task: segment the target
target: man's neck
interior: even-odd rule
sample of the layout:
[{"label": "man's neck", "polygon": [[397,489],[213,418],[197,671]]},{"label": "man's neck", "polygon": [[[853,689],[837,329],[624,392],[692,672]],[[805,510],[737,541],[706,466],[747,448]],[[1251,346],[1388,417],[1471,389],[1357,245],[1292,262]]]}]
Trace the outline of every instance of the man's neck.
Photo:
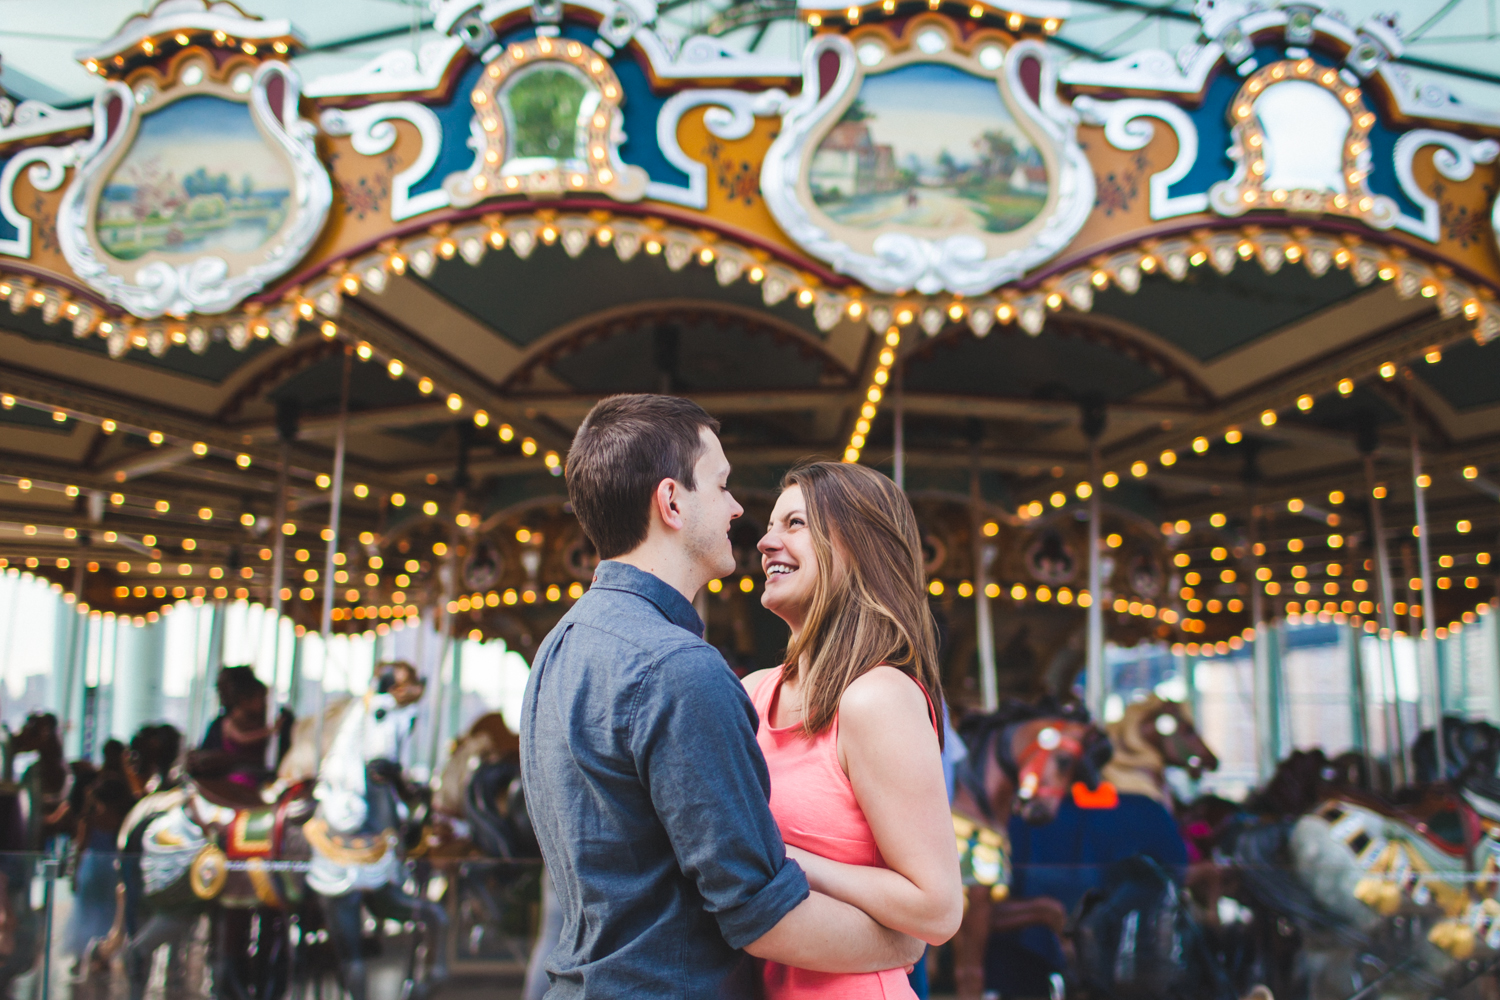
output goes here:
[{"label": "man's neck", "polygon": [[630,552],[614,557],[614,561],[620,562],[655,576],[682,594],[690,603],[705,583],[702,569],[676,547],[654,543],[653,539],[648,540]]}]

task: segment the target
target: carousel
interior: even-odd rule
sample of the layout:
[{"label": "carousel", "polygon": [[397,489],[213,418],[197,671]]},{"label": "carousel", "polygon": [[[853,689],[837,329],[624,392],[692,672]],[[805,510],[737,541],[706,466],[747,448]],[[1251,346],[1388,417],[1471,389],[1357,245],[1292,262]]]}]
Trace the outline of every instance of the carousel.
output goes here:
[{"label": "carousel", "polygon": [[[711,640],[738,671],[775,665],[786,635],[761,604],[756,546],[785,468],[810,455],[871,464],[907,490],[923,529],[948,697],[956,712],[997,713],[1021,700],[1113,728],[1116,757],[1167,802],[1162,767],[1201,775],[1217,741],[1238,742],[1257,815],[1281,817],[1284,843],[1205,841],[1200,859],[1242,874],[1193,883],[1207,983],[1179,995],[1434,996],[1491,988],[1500,947],[1500,784],[1490,789],[1500,748],[1500,652],[1495,623],[1500,525],[1500,352],[1500,82],[1485,59],[1430,58],[1450,3],[1418,26],[1390,13],[1356,17],[1310,0],[1144,5],[1121,0],[692,2],[680,0],[436,0],[391,14],[361,2],[259,11],[222,0],[163,0],[75,43],[66,88],[42,83],[24,24],[0,39],[0,568],[62,602],[46,696],[61,754],[89,757],[165,713],[157,687],[103,718],[96,622],[164,636],[173,615],[197,614],[211,631],[193,642],[191,740],[213,715],[225,617],[250,606],[276,629],[275,654],[256,664],[269,718],[294,709],[305,749],[285,787],[316,781],[350,720],[384,698],[380,725],[437,786],[403,843],[345,842],[323,814],[276,813],[276,852],[257,854],[231,803],[221,822],[182,792],[144,824],[203,849],[203,823],[239,832],[182,878],[293,939],[332,949],[329,975],[357,997],[365,987],[338,926],[297,928],[297,902],[407,852],[420,886],[385,871],[397,927],[457,925],[413,948],[409,981],[434,990],[490,928],[511,949],[493,967],[525,966],[523,920],[502,902],[538,885],[512,799],[514,739],[498,715],[468,726],[461,645],[499,643],[526,659],[591,580],[598,557],[570,512],[563,474],[573,430],[596,400],[618,392],[680,393],[718,417],[744,513],[734,532],[740,567],[697,598]],[[1285,693],[1298,685],[1297,636],[1316,624],[1347,652],[1348,761],[1311,766]],[[416,668],[381,666],[342,702],[304,653],[350,638]],[[1194,678],[1246,662],[1238,703],[1193,727]],[[1246,889],[1260,852],[1305,861],[1299,897]],[[279,996],[278,974],[205,963],[215,982],[258,982],[246,995]],[[1442,800],[1464,817],[1454,843],[1429,845]],[[1067,988],[1125,997],[1130,984],[1067,973]],[[502,859],[462,897],[460,866],[484,855]],[[146,989],[135,928],[126,926],[130,989]],[[1146,699],[1163,663],[1179,680],[1177,700]],[[1321,792],[1272,795],[1295,764]],[[960,995],[979,995],[963,955],[949,964]],[[1320,972],[1282,962],[1294,939]]]}]

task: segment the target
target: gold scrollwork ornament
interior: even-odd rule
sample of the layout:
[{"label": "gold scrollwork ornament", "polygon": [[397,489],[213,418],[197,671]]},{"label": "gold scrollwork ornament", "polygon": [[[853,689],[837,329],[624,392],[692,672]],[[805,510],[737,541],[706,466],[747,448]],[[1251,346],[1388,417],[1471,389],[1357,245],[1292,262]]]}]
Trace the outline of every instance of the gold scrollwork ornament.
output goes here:
[{"label": "gold scrollwork ornament", "polygon": [[222,892],[228,877],[227,857],[217,845],[207,844],[196,855],[189,868],[189,880],[192,891],[200,899],[207,901],[214,899]]}]

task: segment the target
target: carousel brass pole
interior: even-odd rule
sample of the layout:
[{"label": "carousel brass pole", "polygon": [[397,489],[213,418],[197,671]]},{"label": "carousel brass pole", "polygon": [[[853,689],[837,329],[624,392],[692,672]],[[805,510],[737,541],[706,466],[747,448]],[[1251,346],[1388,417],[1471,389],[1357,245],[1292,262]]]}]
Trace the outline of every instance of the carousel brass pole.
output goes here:
[{"label": "carousel brass pole", "polygon": [[85,561],[79,558],[74,567],[74,587],[75,603],[71,607],[65,606],[66,610],[73,612],[68,631],[62,696],[59,702],[60,731],[67,739],[73,720],[73,693],[81,672],[79,650],[80,622],[86,622],[88,616],[79,611],[80,606],[87,603],[84,592],[85,571]]},{"label": "carousel brass pole", "polygon": [[1405,746],[1392,644],[1395,628],[1393,604],[1394,592],[1390,575],[1388,546],[1379,499],[1375,494],[1376,488],[1373,451],[1367,451],[1364,460],[1372,529],[1375,539],[1378,597],[1382,636],[1380,644],[1382,683],[1387,695],[1385,702],[1385,747],[1391,770],[1391,790],[1398,786],[1398,769],[1400,785],[1406,782]]},{"label": "carousel brass pole", "polygon": [[[445,720],[448,713],[445,709],[448,697],[461,697],[461,692],[449,692],[458,677],[456,619],[448,607],[456,598],[462,566],[458,553],[461,537],[456,517],[464,509],[469,482],[468,453],[474,434],[474,425],[466,420],[458,424],[458,458],[454,477],[455,497],[445,572],[441,577],[443,584],[443,595],[438,613],[440,648],[430,715],[432,729],[430,742],[429,773],[435,775],[437,771]],[[450,677],[444,678],[443,673],[451,651],[456,663],[448,669]]]},{"label": "carousel brass pole", "polygon": [[903,366],[898,358],[894,368],[894,381],[893,434],[894,441],[893,462],[893,479],[898,489],[905,490],[904,474],[905,470],[904,413],[904,385]]},{"label": "carousel brass pole", "polygon": [[1104,594],[1102,557],[1100,552],[1102,529],[1102,490],[1099,440],[1105,425],[1107,410],[1101,398],[1091,397],[1082,402],[1081,428],[1089,443],[1089,476],[1088,579],[1090,599],[1086,620],[1087,639],[1085,681],[1086,706],[1095,721],[1102,724],[1105,702],[1108,696],[1108,679],[1105,675],[1103,618]]},{"label": "carousel brass pole", "polygon": [[1097,442],[1092,442],[1090,450],[1090,482],[1092,490],[1089,497],[1088,553],[1088,585],[1091,602],[1087,610],[1086,691],[1087,707],[1093,719],[1102,724],[1105,703],[1108,693],[1104,662],[1103,610],[1104,604],[1101,546],[1101,508],[1100,457]]},{"label": "carousel brass pole", "polygon": [[[1252,646],[1253,700],[1255,713],[1256,755],[1258,778],[1262,783],[1270,778],[1276,768],[1279,747],[1278,704],[1272,656],[1273,635],[1262,587],[1258,586],[1252,570],[1250,592],[1251,618],[1254,623],[1255,635]],[[1250,484],[1250,523],[1251,561],[1253,565],[1255,546],[1259,544],[1261,507],[1256,503],[1258,491],[1253,480]]]},{"label": "carousel brass pole", "polygon": [[985,543],[979,461],[979,439],[982,432],[975,421],[970,426],[971,452],[970,485],[971,529],[973,548],[976,623],[981,695],[985,712],[992,712],[998,708],[998,689],[990,599],[986,591],[988,584],[988,564],[994,553],[993,546]]},{"label": "carousel brass pole", "polygon": [[[444,707],[448,684],[444,675],[448,659],[455,646],[456,617],[448,608],[456,599],[460,567],[457,556],[458,538],[456,522],[450,537],[446,566],[440,576],[443,587],[436,616],[436,622],[439,641],[439,652],[435,673],[435,684],[430,708],[431,734],[428,759],[429,773],[436,776],[444,726]],[[464,494],[462,488],[457,494],[455,513],[463,508]]]},{"label": "carousel brass pole", "polygon": [[[286,536],[283,528],[287,515],[287,499],[290,456],[290,442],[296,433],[295,405],[278,403],[277,412],[278,434],[280,441],[280,460],[277,478],[277,489],[272,529],[274,533],[271,581],[271,613],[273,624],[273,643],[272,674],[267,700],[267,725],[275,732],[279,712],[280,654],[280,626],[283,608],[282,590],[284,575],[285,542]],[[267,765],[274,770],[278,764],[279,740],[274,734],[267,747]],[[297,691],[289,689],[288,702],[295,704]],[[291,416],[290,421],[285,418],[289,412]]]},{"label": "carousel brass pole", "polygon": [[335,600],[335,558],[338,548],[346,446],[350,385],[352,370],[353,346],[346,346],[342,372],[339,415],[337,424],[329,523],[330,535],[327,542],[324,573],[323,603],[321,615],[321,631],[323,642],[323,662],[319,685],[314,747],[318,753],[322,754],[324,717],[327,703],[327,674],[331,650],[333,605]]},{"label": "carousel brass pole", "polygon": [[[1273,644],[1279,641],[1269,620],[1262,587],[1258,586],[1251,568],[1250,573],[1250,615],[1255,631],[1251,649],[1252,671],[1252,699],[1255,727],[1256,764],[1259,781],[1267,781],[1275,771],[1280,743],[1279,656],[1273,655]],[[1245,439],[1241,447],[1243,458],[1242,479],[1246,488],[1248,503],[1248,539],[1251,549],[1244,557],[1252,568],[1256,557],[1256,546],[1260,544],[1260,522],[1263,512],[1258,502],[1261,474],[1258,464],[1259,440]]]},{"label": "carousel brass pole", "polygon": [[1419,643],[1422,688],[1419,694],[1420,716],[1419,729],[1430,720],[1434,729],[1435,756],[1437,768],[1436,781],[1442,782],[1447,774],[1442,697],[1439,682],[1433,582],[1430,546],[1421,460],[1421,451],[1416,426],[1409,409],[1410,442],[1418,547],[1418,568],[1421,582],[1422,628]]},{"label": "carousel brass pole", "polygon": [[1348,656],[1351,683],[1355,699],[1355,717],[1353,721],[1353,734],[1365,763],[1367,779],[1373,784],[1375,769],[1369,730],[1368,709],[1368,698],[1365,680],[1365,669],[1362,648],[1362,631],[1353,627],[1345,630],[1344,637],[1348,644]]}]

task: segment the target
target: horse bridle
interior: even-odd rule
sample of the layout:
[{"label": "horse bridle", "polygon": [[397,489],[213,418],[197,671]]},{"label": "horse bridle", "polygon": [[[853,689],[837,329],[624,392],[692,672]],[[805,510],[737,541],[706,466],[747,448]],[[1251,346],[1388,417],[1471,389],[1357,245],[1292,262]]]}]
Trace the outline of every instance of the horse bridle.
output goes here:
[{"label": "horse bridle", "polygon": [[[1059,751],[1071,752],[1076,762],[1083,759],[1084,749],[1081,741],[1064,733],[1059,727],[1050,723],[1041,728],[1020,754],[1015,779],[1018,797],[1025,803],[1037,797],[1041,787],[1041,777],[1052,758]],[[1045,799],[1060,799],[1066,791],[1061,789],[1040,796]]]},{"label": "horse bridle", "polygon": [[[1037,720],[1029,719],[1006,723],[988,735],[978,752],[967,758],[958,776],[959,783],[969,791],[987,820],[995,820],[984,784],[984,760],[996,742],[993,752],[1004,773],[1016,789],[1017,797],[1026,802],[1035,798],[1041,787],[1041,777],[1053,755],[1060,751],[1071,752],[1077,760],[1084,760],[1084,748],[1081,741],[1065,734],[1054,721],[1039,730],[1017,757],[1012,751],[1012,737],[1016,727]],[[1060,798],[1063,793],[1059,791],[1043,798]]]}]

